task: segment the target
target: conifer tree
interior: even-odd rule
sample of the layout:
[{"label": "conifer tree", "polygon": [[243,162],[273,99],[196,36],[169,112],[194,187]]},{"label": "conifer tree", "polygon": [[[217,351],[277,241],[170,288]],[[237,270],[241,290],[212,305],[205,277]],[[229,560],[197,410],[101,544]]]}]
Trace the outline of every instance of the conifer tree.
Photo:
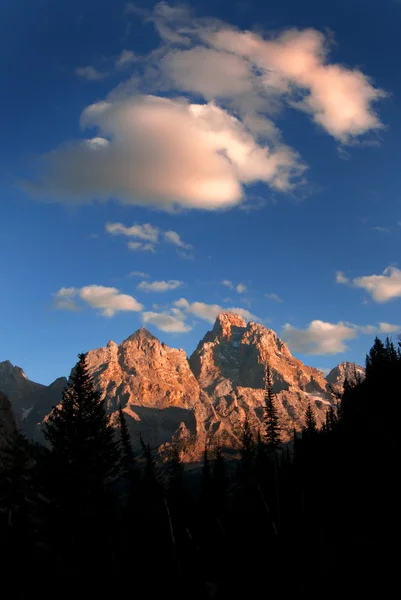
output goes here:
[{"label": "conifer tree", "polygon": [[249,474],[251,470],[255,451],[254,445],[254,441],[252,432],[248,417],[246,417],[244,423],[242,431],[240,453],[242,470],[243,474]]},{"label": "conifer tree", "polygon": [[275,395],[273,391],[273,386],[270,366],[268,365],[266,369],[265,403],[264,409],[265,431],[265,436],[269,452],[275,454],[277,449],[280,447],[281,439],[281,434],[278,413],[275,401]]},{"label": "conifer tree", "polygon": [[309,401],[307,407],[305,414],[305,418],[304,433],[310,437],[314,436],[317,432],[318,431],[317,426],[316,418],[312,407]]},{"label": "conifer tree", "polygon": [[56,519],[66,527],[70,525],[76,532],[87,530],[91,523],[96,528],[95,524],[99,518],[106,518],[106,511],[111,508],[109,492],[110,486],[118,472],[119,460],[118,445],[114,438],[114,431],[109,422],[104,403],[95,389],[94,384],[86,366],[86,354],[79,354],[79,360],[70,377],[68,385],[64,391],[59,405],[54,408],[45,425],[44,434],[51,447],[49,462],[49,492]]},{"label": "conifer tree", "polygon": [[129,433],[126,417],[120,403],[119,410],[119,418],[121,442],[120,446],[121,448],[121,468],[123,475],[131,476],[136,466],[136,460],[135,460],[131,437]]}]

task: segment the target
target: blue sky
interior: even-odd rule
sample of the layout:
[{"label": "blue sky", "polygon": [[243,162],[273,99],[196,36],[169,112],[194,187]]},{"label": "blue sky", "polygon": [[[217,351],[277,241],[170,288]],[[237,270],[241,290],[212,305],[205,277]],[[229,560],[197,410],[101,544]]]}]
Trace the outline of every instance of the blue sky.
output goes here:
[{"label": "blue sky", "polygon": [[110,338],[119,343],[144,324],[165,343],[192,352],[220,309],[239,309],[244,318],[263,322],[287,341],[293,353],[307,363],[324,370],[346,359],[362,363],[376,333],[398,335],[401,277],[399,258],[401,211],[399,160],[401,81],[399,75],[401,4],[393,0],[340,0],[336,3],[284,0],[278,3],[207,1],[179,4],[82,0],[65,2],[4,0],[0,28],[2,92],[0,173],[2,272],[0,303],[0,359],[22,366],[30,378],[45,384],[69,372],[78,352],[105,345]]}]

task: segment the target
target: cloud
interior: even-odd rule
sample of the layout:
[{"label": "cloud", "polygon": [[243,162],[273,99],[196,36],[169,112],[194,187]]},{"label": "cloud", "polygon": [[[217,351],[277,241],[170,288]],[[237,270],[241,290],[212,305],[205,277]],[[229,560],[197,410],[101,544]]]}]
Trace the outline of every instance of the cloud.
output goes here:
[{"label": "cloud", "polygon": [[132,251],[151,251],[149,252],[155,253],[156,251],[154,245],[150,243],[145,243],[131,241],[127,243],[128,248]]},{"label": "cloud", "polygon": [[30,185],[32,191],[63,201],[85,202],[115,198],[126,204],[156,206],[161,209],[196,208],[209,210],[226,209],[240,204],[244,199],[243,186],[260,181],[282,191],[292,189],[294,182],[304,172],[304,166],[299,163],[296,153],[282,145],[272,150],[257,143],[252,135],[238,119],[214,104],[192,104],[182,99],[170,99],[147,95],[138,96],[122,101],[102,102],[89,106],[80,118],[83,125],[98,128],[97,137],[63,146],[42,158],[43,168],[39,183]]},{"label": "cloud", "polygon": [[241,294],[247,290],[246,284],[240,283],[236,285],[231,281],[229,280],[224,280],[219,283],[233,290],[236,289],[237,293]]},{"label": "cloud", "polygon": [[282,339],[290,346],[291,350],[305,354],[334,354],[344,352],[347,348],[345,341],[353,339],[357,336],[357,332],[355,328],[346,324],[341,321],[335,324],[318,320],[313,320],[306,329],[299,329],[289,324],[284,325],[281,334]]},{"label": "cloud", "polygon": [[[290,29],[278,34],[267,32],[263,35],[236,29],[221,21],[194,17],[189,8],[161,2],[149,11],[127,4],[126,12],[138,14],[145,22],[154,24],[163,41],[159,48],[142,57],[132,77],[110,92],[106,99],[89,106],[81,114],[81,127],[95,130],[95,137],[62,145],[42,157],[36,181],[25,185],[31,192],[54,201],[80,203],[113,199],[129,205],[151,206],[168,211],[180,209],[222,210],[246,204],[248,186],[259,183],[282,192],[292,191],[305,183],[306,166],[296,151],[284,143],[276,122],[287,107],[306,113],[327,132],[342,143],[355,144],[358,136],[381,129],[382,125],[375,111],[375,103],[386,95],[361,71],[329,62],[329,38],[315,29]],[[134,59],[128,49],[119,58],[124,61]]]},{"label": "cloud", "polygon": [[278,294],[274,293],[269,293],[264,295],[271,300],[280,303],[284,302],[283,301],[279,296]]},{"label": "cloud", "polygon": [[170,333],[185,333],[190,331],[193,327],[185,323],[185,315],[178,309],[173,309],[169,312],[166,311],[158,312],[147,311],[142,314],[142,319],[145,324],[152,324],[162,331]]},{"label": "cloud", "polygon": [[377,275],[363,276],[355,278],[351,281],[351,285],[355,287],[361,288],[368,292],[375,301],[379,303],[385,303],[392,299],[401,297],[401,270],[390,266],[385,269],[381,275]]},{"label": "cloud", "polygon": [[181,257],[189,259],[194,257],[191,253],[185,252],[185,249],[192,249],[192,245],[185,243],[177,232],[172,230],[163,231],[158,227],[154,226],[149,223],[142,224],[134,224],[130,228],[120,223],[116,223],[108,222],[105,227],[106,231],[113,235],[122,235],[128,237],[137,238],[148,242],[146,243],[130,241],[127,245],[130,250],[139,251],[147,251],[156,252],[155,245],[161,241],[165,241],[177,247],[177,252]]},{"label": "cloud", "polygon": [[362,326],[342,322],[334,323],[326,322],[319,320],[315,320],[310,322],[309,326],[304,329],[294,327],[289,324],[284,325],[281,334],[282,339],[287,343],[293,351],[305,354],[335,354],[346,351],[348,347],[344,342],[354,339],[359,335],[375,335],[395,332],[400,331],[400,326],[383,322],[379,322],[377,326],[370,325]]},{"label": "cloud", "polygon": [[75,300],[75,296],[77,291],[76,288],[71,287],[67,288],[63,287],[54,294],[54,300],[53,305],[56,309],[74,312],[81,310]]},{"label": "cloud", "polygon": [[137,312],[143,310],[143,305],[138,302],[135,298],[129,295],[120,293],[118,289],[113,287],[107,287],[93,284],[79,288],[62,288],[54,294],[54,307],[58,309],[67,310],[79,310],[79,306],[76,303],[75,298],[79,298],[88,304],[93,308],[100,308],[102,316],[113,317],[117,312],[124,311]]},{"label": "cloud", "polygon": [[105,227],[107,232],[113,235],[123,235],[129,237],[137,238],[155,243],[157,243],[159,238],[159,233],[160,231],[158,227],[153,227],[150,223],[146,223],[142,225],[136,224],[130,227],[127,227],[120,223],[114,223],[108,222]]},{"label": "cloud", "polygon": [[344,275],[342,271],[337,271],[336,276],[336,282],[342,284],[347,284],[349,281],[349,279]]},{"label": "cloud", "polygon": [[181,298],[173,303],[174,305],[181,310],[211,323],[213,323],[220,312],[229,312],[237,314],[248,320],[261,320],[245,308],[232,307],[223,309],[222,307],[216,304],[209,304],[201,302],[190,302],[184,298]]},{"label": "cloud", "polygon": [[156,281],[152,282],[142,281],[137,287],[137,289],[147,292],[164,292],[176,289],[182,285],[183,285],[183,282],[176,280],[169,280],[167,281]]},{"label": "cloud", "polygon": [[140,271],[133,271],[129,273],[130,278],[131,277],[139,277],[143,279],[151,277],[150,276],[150,275],[144,272]]},{"label": "cloud", "polygon": [[[160,35],[171,49],[161,61],[161,68],[179,89],[203,95],[206,100],[229,97],[237,109],[244,111],[250,117],[261,121],[256,127],[272,127],[271,121],[265,120],[263,113],[276,110],[286,103],[294,108],[310,114],[313,120],[334,137],[344,143],[350,142],[353,138],[383,127],[372,105],[387,94],[374,87],[368,77],[356,68],[351,69],[329,62],[330,39],[315,29],[288,29],[278,34],[268,32],[263,36],[253,32],[236,29],[219,20],[196,19],[187,8],[173,8],[163,1],[154,7],[153,12],[147,15],[147,20],[154,23]],[[188,49],[183,46],[194,46]]]},{"label": "cloud", "polygon": [[176,232],[172,230],[171,230],[164,232],[164,234],[165,240],[172,244],[184,249],[192,249],[192,245],[187,243],[185,243],[181,240],[180,235]]},{"label": "cloud", "polygon": [[116,68],[119,69],[125,68],[136,61],[137,59],[136,55],[132,51],[128,50],[123,50],[118,58],[116,62]]},{"label": "cloud", "polygon": [[108,73],[99,71],[92,66],[88,66],[82,67],[76,69],[75,73],[79,76],[90,81],[100,81],[105,79],[108,77]]},{"label": "cloud", "polygon": [[231,289],[234,289],[234,286],[232,282],[228,280],[225,280],[221,281],[221,284],[226,286],[227,287]]},{"label": "cloud", "polygon": [[374,226],[373,229],[381,233],[388,233],[390,232],[390,228],[389,227],[381,226]]}]

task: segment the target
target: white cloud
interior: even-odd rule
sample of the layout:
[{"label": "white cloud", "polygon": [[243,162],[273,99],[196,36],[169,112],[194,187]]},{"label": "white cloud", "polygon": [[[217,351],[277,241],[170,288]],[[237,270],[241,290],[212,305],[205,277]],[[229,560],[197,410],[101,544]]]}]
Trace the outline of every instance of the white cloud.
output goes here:
[{"label": "white cloud", "polygon": [[401,297],[401,270],[390,266],[385,269],[381,275],[361,276],[352,280],[352,285],[355,287],[361,288],[368,292],[377,303],[385,303],[392,299]]},{"label": "white cloud", "polygon": [[244,293],[247,289],[246,285],[242,283],[239,283],[236,287],[236,291],[240,294]]},{"label": "white cloud", "polygon": [[126,67],[135,62],[137,59],[136,55],[132,51],[124,49],[121,53],[116,62],[116,65],[117,69],[121,69]]},{"label": "white cloud", "polygon": [[390,228],[385,226],[374,226],[373,229],[381,233],[388,233],[390,232]]},{"label": "white cloud", "polygon": [[169,230],[165,232],[164,233],[165,240],[174,245],[184,249],[192,249],[192,245],[184,242],[181,239],[180,235],[176,232],[172,230]]},{"label": "white cloud", "polygon": [[174,305],[181,310],[211,323],[213,323],[220,312],[229,312],[237,314],[248,320],[260,320],[256,316],[246,309],[243,308],[233,307],[223,309],[222,307],[216,304],[209,304],[201,302],[190,302],[184,298],[181,298],[173,303]]},{"label": "white cloud", "polygon": [[379,329],[379,333],[392,333],[399,332],[401,329],[400,325],[390,324],[385,322],[381,322],[380,321],[378,331]]},{"label": "white cloud", "polygon": [[100,81],[105,79],[108,77],[108,73],[99,71],[92,66],[88,66],[84,67],[76,68],[76,74],[81,77],[90,81]]},{"label": "white cloud", "polygon": [[335,354],[346,351],[348,348],[345,341],[354,339],[359,335],[375,335],[395,332],[400,331],[400,326],[383,322],[379,322],[377,326],[370,325],[362,326],[342,322],[334,323],[326,322],[319,320],[313,320],[306,329],[296,328],[287,323],[283,328],[281,334],[282,339],[287,343],[293,351],[308,354]]},{"label": "white cloud", "polygon": [[357,336],[357,332],[354,327],[341,322],[335,324],[318,320],[313,320],[306,329],[299,329],[288,324],[284,325],[281,334],[282,339],[289,345],[291,350],[306,354],[335,354],[345,351],[347,347],[344,341],[353,339]]},{"label": "white cloud", "polygon": [[239,282],[236,286],[232,281],[228,280],[224,280],[219,283],[229,288],[237,291],[237,293],[241,294],[247,290],[246,284],[240,283]]},{"label": "white cloud", "polygon": [[[356,144],[358,136],[380,129],[382,125],[375,111],[375,102],[385,96],[362,71],[329,62],[329,37],[314,29],[291,29],[278,34],[269,31],[264,35],[236,29],[218,20],[194,18],[189,8],[161,2],[150,11],[129,5],[127,10],[154,24],[164,44],[146,57],[141,57],[141,66],[127,82],[121,84],[102,101],[89,106],[82,112],[81,125],[95,130],[96,137],[63,145],[42,157],[42,169],[37,182],[26,186],[30,191],[57,201],[80,202],[117,200],[125,204],[151,206],[169,211],[192,208],[210,210],[226,209],[246,203],[247,186],[262,182],[274,190],[289,191],[304,183],[305,165],[296,151],[285,144],[274,120],[287,106],[306,113],[327,132],[342,143]],[[119,60],[126,64],[133,61],[132,51],[124,50]],[[98,76],[86,66],[85,76]],[[186,98],[201,98],[197,104]],[[177,98],[177,90],[186,96]]]},{"label": "white cloud", "polygon": [[185,315],[182,314],[180,310],[172,308],[170,312],[165,311],[157,312],[147,311],[142,314],[142,319],[145,324],[152,324],[162,331],[170,333],[185,333],[191,330],[193,328],[185,322]]},{"label": "white cloud", "polygon": [[89,106],[83,113],[81,121],[84,126],[96,127],[100,138],[108,140],[107,144],[94,146],[82,141],[61,147],[43,157],[44,170],[39,184],[30,186],[32,190],[58,199],[79,202],[115,198],[126,204],[155,206],[167,210],[178,208],[226,209],[241,203],[244,199],[243,185],[262,181],[279,190],[289,190],[304,170],[295,152],[282,145],[270,149],[265,145],[259,145],[240,120],[214,104],[191,104],[182,99],[171,99],[147,95],[114,102],[102,102]]},{"label": "white cloud", "polygon": [[271,300],[280,303],[284,302],[283,301],[279,296],[278,294],[274,293],[269,293],[264,295]]},{"label": "white cloud", "polygon": [[137,287],[137,289],[148,292],[164,292],[176,289],[181,286],[183,282],[176,280],[170,280],[166,281],[156,281],[152,282],[142,281]]},{"label": "white cloud", "polygon": [[[173,8],[163,1],[157,5],[147,19],[153,21],[158,31],[171,49],[161,61],[161,69],[174,83],[173,87],[203,95],[206,100],[229,97],[236,107],[252,118],[260,119],[259,129],[264,119],[264,113],[281,107],[283,103],[310,114],[315,122],[340,141],[347,142],[362,134],[383,127],[373,108],[374,102],[385,96],[384,92],[374,87],[369,78],[356,68],[351,69],[329,62],[330,39],[315,29],[288,29],[277,35],[273,32],[266,32],[265,36],[249,31],[241,31],[217,20],[196,19],[187,8]],[[193,46],[189,49],[182,48],[182,44]]]},{"label": "white cloud", "polygon": [[150,223],[146,223],[142,225],[136,224],[130,227],[127,227],[120,223],[114,223],[108,222],[105,227],[107,232],[113,235],[123,235],[129,237],[137,238],[155,243],[157,243],[159,238],[159,228],[151,225]]},{"label": "white cloud", "polygon": [[145,243],[131,241],[127,243],[128,248],[133,251],[149,251],[153,253],[156,252],[154,245],[150,243]]},{"label": "white cloud", "polygon": [[336,282],[342,284],[346,284],[350,281],[349,280],[344,274],[342,271],[337,271],[336,276]]},{"label": "white cloud", "polygon": [[[143,305],[138,302],[135,298],[129,295],[120,293],[118,289],[113,287],[107,287],[93,284],[79,288],[61,288],[55,295],[55,307],[59,309],[68,310],[76,310],[80,307],[75,303],[75,298],[79,298],[88,304],[93,308],[101,309],[102,316],[113,317],[117,312],[126,311],[137,312],[143,310]],[[71,301],[76,308],[72,308],[68,305]]]}]

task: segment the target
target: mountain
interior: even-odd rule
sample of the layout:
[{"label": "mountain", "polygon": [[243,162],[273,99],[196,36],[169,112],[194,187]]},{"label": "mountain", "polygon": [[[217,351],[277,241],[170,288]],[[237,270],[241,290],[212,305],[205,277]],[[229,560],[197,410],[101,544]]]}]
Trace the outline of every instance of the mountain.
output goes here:
[{"label": "mountain", "polygon": [[65,377],[58,378],[49,386],[42,385],[29,380],[22,369],[20,367],[12,365],[10,361],[0,362],[0,391],[7,395],[11,403],[17,426],[23,430],[26,434],[32,437],[36,437],[37,426],[51,410],[52,406],[58,403],[61,397],[62,391],[66,383]]},{"label": "mountain", "polygon": [[87,355],[87,365],[98,389],[105,400],[109,412],[113,414],[121,406],[130,419],[131,433],[140,434],[154,446],[168,442],[181,423],[193,432],[195,424],[193,410],[199,401],[200,391],[199,385],[189,367],[187,356],[184,351],[170,348],[142,327],[119,345],[110,340],[106,347],[90,351]]},{"label": "mountain", "polygon": [[[262,428],[266,365],[270,365],[284,442],[291,437],[294,426],[298,431],[302,428],[308,403],[312,404],[319,424],[324,420],[326,411],[335,398],[331,390],[340,391],[346,376],[349,380],[355,371],[363,376],[363,369],[350,363],[341,363],[325,378],[323,372],[308,366],[292,356],[287,346],[272,330],[254,322],[247,323],[242,317],[231,313],[220,313],[212,330],[206,333],[189,359],[184,351],[168,347],[143,327],[118,345],[111,341],[104,347],[89,351],[87,355],[88,369],[115,423],[120,404],[126,414],[134,442],[139,444],[139,435],[153,446],[167,452],[173,439],[182,445],[186,460],[198,460],[206,443],[235,449],[238,445],[246,414],[255,433]],[[60,399],[66,380],[62,377],[48,387],[29,381],[22,370],[7,361],[0,363],[0,389],[10,397],[17,423],[28,435],[35,435],[38,425]]]},{"label": "mountain", "polygon": [[283,440],[289,439],[292,435],[294,426],[297,430],[302,428],[308,402],[312,403],[319,424],[323,421],[327,408],[333,401],[332,395],[328,392],[327,383],[322,372],[306,365],[292,356],[287,346],[272,330],[253,322],[246,323],[242,317],[228,313],[220,313],[212,330],[206,334],[190,358],[190,366],[202,389],[207,395],[207,399],[203,398],[202,409],[196,412],[198,435],[204,443],[209,440],[216,444],[226,447],[235,447],[239,441],[244,420],[246,414],[255,432],[263,427],[264,390],[266,366],[270,365],[279,414]]},{"label": "mountain", "polygon": [[337,394],[342,394],[345,380],[347,379],[350,384],[354,384],[365,378],[365,369],[361,366],[357,365],[354,363],[345,361],[339,364],[330,371],[326,378],[326,380],[332,390]]}]

